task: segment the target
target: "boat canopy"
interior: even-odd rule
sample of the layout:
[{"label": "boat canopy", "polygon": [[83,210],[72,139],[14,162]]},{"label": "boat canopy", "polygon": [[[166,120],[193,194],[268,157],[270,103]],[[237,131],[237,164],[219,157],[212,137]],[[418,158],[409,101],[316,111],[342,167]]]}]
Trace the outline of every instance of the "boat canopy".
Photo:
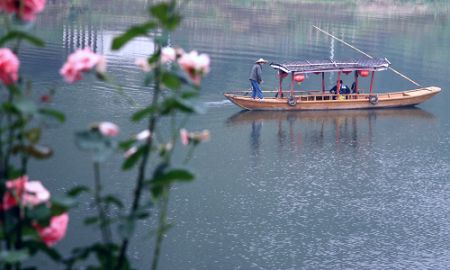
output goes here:
[{"label": "boat canopy", "polygon": [[357,71],[361,70],[374,71],[378,71],[385,70],[389,67],[390,63],[386,58],[380,58],[378,59],[359,59],[337,60],[333,59],[321,60],[308,60],[298,61],[280,64],[275,63],[271,63],[270,66],[275,69],[287,73],[304,73],[337,72],[341,71],[346,72]]}]

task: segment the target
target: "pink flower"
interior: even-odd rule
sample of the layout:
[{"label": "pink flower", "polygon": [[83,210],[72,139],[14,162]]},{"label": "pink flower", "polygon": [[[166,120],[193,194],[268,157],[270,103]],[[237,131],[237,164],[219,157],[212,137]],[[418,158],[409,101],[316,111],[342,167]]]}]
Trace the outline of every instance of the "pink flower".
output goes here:
[{"label": "pink flower", "polygon": [[43,241],[47,246],[52,246],[54,245],[64,237],[66,233],[69,220],[69,215],[66,213],[60,214],[62,215],[52,217],[50,221],[50,223],[48,227],[42,228],[38,225],[34,225],[37,230],[39,235]]},{"label": "pink flower", "polygon": [[145,58],[137,58],[135,61],[135,65],[139,67],[142,71],[146,72],[150,72],[151,70],[151,66],[149,64],[147,59]]},{"label": "pink flower", "polygon": [[28,176],[25,175],[16,179],[12,180],[6,182],[6,188],[8,189],[4,195],[1,208],[4,210],[7,210],[17,205],[18,205],[21,200],[25,187],[25,183],[29,182],[28,181]]},{"label": "pink flower", "polygon": [[177,54],[175,49],[171,47],[165,47],[161,49],[161,63],[166,64],[164,63],[172,62],[176,60]]},{"label": "pink flower", "polygon": [[183,145],[188,145],[189,143],[189,134],[187,130],[185,129],[180,129],[180,139]]},{"label": "pink flower", "polygon": [[146,140],[151,136],[151,132],[147,129],[145,130],[144,130],[140,132],[136,135],[136,139],[140,141],[142,141]]},{"label": "pink flower", "polygon": [[198,142],[206,142],[210,140],[210,134],[209,130],[204,130],[200,132],[194,132],[190,134],[190,138],[195,141]]},{"label": "pink flower", "polygon": [[35,206],[39,204],[48,202],[50,198],[50,194],[48,190],[44,187],[40,181],[28,181],[28,176],[25,175],[16,179],[8,181],[6,183],[7,190],[3,198],[2,209],[7,210],[19,204],[25,206]]},{"label": "pink flower", "polygon": [[105,74],[107,70],[107,62],[105,57],[100,55],[97,63],[95,67],[96,72],[101,74]]},{"label": "pink flower", "polygon": [[95,67],[97,72],[101,73],[106,71],[106,61],[104,57],[96,54],[89,48],[83,49],[78,49],[68,57],[68,59],[60,70],[60,74],[64,77],[67,82],[72,83],[82,79],[82,72],[88,72]]},{"label": "pink flower", "polygon": [[206,54],[198,54],[197,51],[191,51],[190,53],[184,54],[179,58],[178,63],[196,85],[200,85],[201,78],[210,71],[210,57]]},{"label": "pink flower", "polygon": [[128,158],[137,152],[137,148],[138,147],[134,146],[130,148],[124,153],[125,158]]},{"label": "pink flower", "polygon": [[13,14],[13,13],[23,20],[30,21],[35,19],[36,15],[44,10],[46,4],[46,0],[0,0],[0,10],[4,10],[8,13]]},{"label": "pink flower", "polygon": [[[18,72],[20,63],[18,59],[14,53],[8,48],[1,48],[0,51],[0,79],[5,85],[9,85],[17,81],[18,79]],[[0,0],[1,3],[2,0]]]},{"label": "pink flower", "polygon": [[103,136],[113,137],[117,136],[119,133],[119,128],[116,124],[109,122],[101,122],[98,126],[98,128],[101,134],[105,135]]},{"label": "pink flower", "polygon": [[25,185],[24,192],[22,196],[22,204],[25,205],[29,205],[34,206],[49,201],[50,198],[50,194],[48,190],[44,187],[40,181],[29,181],[31,182],[26,182]]}]

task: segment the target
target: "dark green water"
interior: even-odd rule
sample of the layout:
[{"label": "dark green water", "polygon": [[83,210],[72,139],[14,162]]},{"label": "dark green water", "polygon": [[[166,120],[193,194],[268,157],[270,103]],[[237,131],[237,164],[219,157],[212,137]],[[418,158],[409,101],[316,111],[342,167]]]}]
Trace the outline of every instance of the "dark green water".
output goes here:
[{"label": "dark green water", "polygon": [[[208,108],[208,113],[190,119],[188,129],[210,129],[213,140],[199,148],[191,164],[199,177],[194,183],[174,188],[170,215],[175,225],[164,242],[161,269],[450,269],[450,131],[448,86],[450,82],[450,4],[424,5],[355,5],[346,0],[344,4],[300,4],[295,1],[220,1],[194,0],[183,5],[184,20],[181,28],[171,36],[171,44],[208,53],[212,60],[211,72],[204,82],[200,102]],[[141,104],[148,102],[150,90],[142,87],[142,75],[134,65],[134,58],[144,56],[152,51],[152,44],[141,38],[117,54],[109,50],[111,39],[130,25],[142,21],[147,1],[98,1],[74,1],[72,7],[65,1],[50,1],[48,9],[38,20],[37,34],[48,40],[47,49],[25,49],[22,55],[26,74],[35,78],[35,87],[41,91],[56,84],[61,84],[54,106],[66,110],[69,119],[62,128],[51,130],[46,139],[57,150],[55,158],[47,162],[35,163],[30,173],[32,179],[41,179],[55,193],[60,193],[76,184],[90,185],[92,181],[92,164],[73,145],[72,132],[83,128],[93,121],[111,120],[121,125],[124,137],[144,127],[129,124],[128,118],[134,108],[107,86],[89,79],[74,86],[65,86],[57,73],[66,57],[76,47],[89,46],[107,55],[109,67],[131,96]],[[260,57],[276,62],[299,59],[349,58],[362,56],[312,29],[313,23],[376,57],[388,57],[393,67],[426,86],[433,85],[443,87],[443,93],[415,108],[396,110],[321,112],[243,112],[223,98],[224,91],[249,88],[248,75],[253,62]],[[80,230],[82,217],[94,210],[88,200],[72,212],[69,234],[60,244],[63,250],[92,241],[93,231]],[[102,167],[108,191],[126,196],[132,192],[133,174],[120,172],[119,157]],[[152,242],[141,241],[149,238],[150,222],[141,226],[130,253],[142,269],[148,268]],[[376,74],[375,90],[380,92],[413,89],[414,85],[387,71]],[[264,88],[274,88],[277,84],[274,74],[267,66],[263,70]],[[320,87],[320,79],[313,75],[301,85],[306,88]],[[326,77],[328,89],[335,77]],[[347,84],[351,84],[351,77],[343,77]]]}]

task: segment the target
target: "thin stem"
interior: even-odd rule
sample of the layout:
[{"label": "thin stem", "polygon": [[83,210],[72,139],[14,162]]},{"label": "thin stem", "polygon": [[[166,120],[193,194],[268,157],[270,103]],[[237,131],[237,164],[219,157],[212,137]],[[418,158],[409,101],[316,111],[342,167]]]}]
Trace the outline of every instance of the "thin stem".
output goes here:
[{"label": "thin stem", "polygon": [[159,221],[157,232],[157,236],[153,257],[151,268],[151,270],[156,270],[158,265],[160,255],[161,251],[162,243],[167,226],[167,214],[168,210],[169,196],[170,186],[166,186],[165,188],[164,186],[163,196],[161,204],[161,208],[160,212]]},{"label": "thin stem", "polygon": [[100,223],[100,227],[102,235],[103,241],[106,244],[110,244],[112,240],[112,234],[110,230],[110,228],[107,222],[107,218],[104,207],[101,197],[101,190],[102,188],[101,183],[100,170],[100,166],[99,162],[94,162],[94,169],[95,187],[94,194],[96,206]]},{"label": "thin stem", "polygon": [[[142,159],[139,165],[136,187],[135,187],[133,203],[130,212],[130,216],[133,216],[136,212],[139,206],[143,188],[145,177],[145,172],[147,167],[147,163],[153,143],[151,135],[146,142],[144,150]],[[154,71],[155,73],[155,85],[154,94],[152,102],[152,106],[156,108],[160,94],[161,90],[160,85],[160,78],[161,67],[157,66]],[[125,259],[125,255],[129,244],[129,237],[125,237],[122,242],[120,250],[118,262],[115,269],[117,270],[122,269],[123,264]],[[156,124],[159,117],[155,114],[152,114],[149,118],[148,129],[152,135],[155,129]]]}]

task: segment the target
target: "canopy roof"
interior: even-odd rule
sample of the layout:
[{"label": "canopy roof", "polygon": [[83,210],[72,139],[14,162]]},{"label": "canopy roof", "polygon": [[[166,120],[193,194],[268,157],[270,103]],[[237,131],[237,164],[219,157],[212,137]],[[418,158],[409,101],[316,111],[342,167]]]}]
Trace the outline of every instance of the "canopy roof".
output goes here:
[{"label": "canopy roof", "polygon": [[389,66],[390,62],[385,58],[383,59],[359,59],[337,60],[332,59],[322,60],[308,60],[298,61],[280,64],[275,63],[271,63],[270,66],[275,69],[288,73],[294,72],[297,73],[327,72],[348,71],[362,70],[375,71],[386,70]]}]

